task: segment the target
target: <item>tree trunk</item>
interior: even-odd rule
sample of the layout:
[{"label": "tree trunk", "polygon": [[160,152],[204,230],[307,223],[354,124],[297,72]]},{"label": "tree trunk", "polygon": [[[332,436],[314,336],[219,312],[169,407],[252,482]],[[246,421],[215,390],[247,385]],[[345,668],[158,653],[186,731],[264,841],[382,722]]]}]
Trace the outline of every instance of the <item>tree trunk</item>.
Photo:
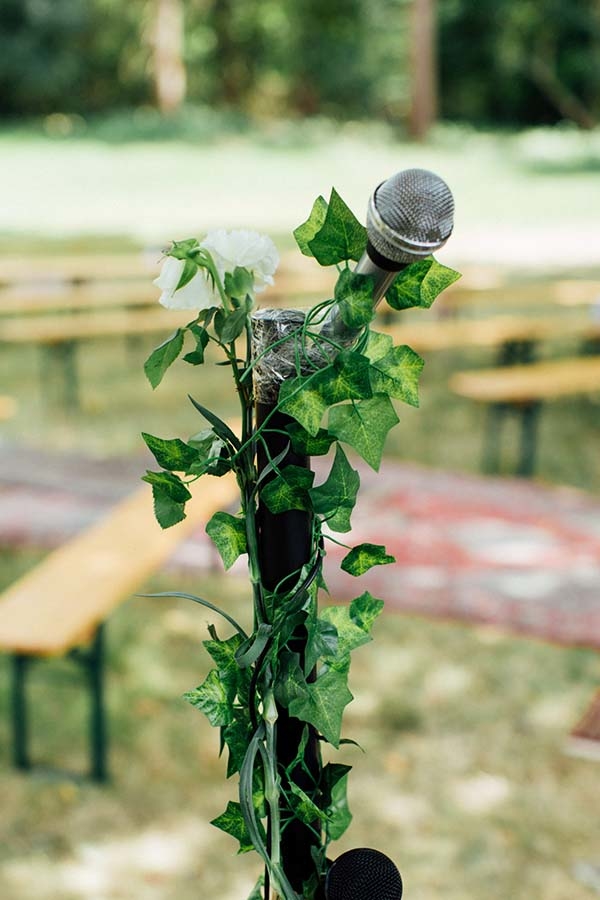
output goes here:
[{"label": "tree trunk", "polygon": [[411,35],[410,63],[411,99],[408,125],[410,136],[417,140],[424,140],[437,115],[437,80],[436,21],[435,0],[412,0],[410,29]]},{"label": "tree trunk", "polygon": [[154,75],[156,100],[158,108],[163,115],[170,115],[180,109],[186,97],[186,75],[183,57],[184,47],[184,13],[183,0],[156,0],[156,9],[154,39]]}]

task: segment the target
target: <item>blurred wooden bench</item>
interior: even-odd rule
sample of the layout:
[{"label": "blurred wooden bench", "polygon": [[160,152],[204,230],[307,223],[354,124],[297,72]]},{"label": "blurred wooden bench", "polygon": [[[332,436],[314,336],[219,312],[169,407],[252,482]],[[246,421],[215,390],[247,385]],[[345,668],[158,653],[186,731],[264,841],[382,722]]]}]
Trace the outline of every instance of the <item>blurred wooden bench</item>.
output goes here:
[{"label": "blurred wooden bench", "polygon": [[29,752],[29,725],[26,692],[26,675],[32,661],[38,658],[68,655],[84,669],[88,681],[91,705],[90,726],[90,773],[93,780],[101,781],[107,778],[107,741],[103,678],[105,621],[111,612],[122,603],[166,561],[181,540],[198,524],[206,521],[218,509],[230,505],[237,493],[234,479],[227,476],[221,478],[205,478],[186,509],[187,517],[171,529],[162,532],[154,517],[150,487],[146,484],[113,508],[104,518],[51,553],[0,595],[0,649],[11,654],[13,666],[11,707],[14,744],[13,763],[22,770],[33,767]]},{"label": "blurred wooden bench", "polygon": [[0,395],[0,421],[8,419],[15,415],[17,408],[17,401],[12,396]]},{"label": "blurred wooden bench", "polygon": [[489,409],[483,459],[484,470],[488,472],[498,472],[500,464],[501,428],[507,413],[515,410],[520,418],[521,429],[519,458],[516,472],[523,476],[529,476],[534,472],[537,440],[537,423],[542,403],[564,397],[579,395],[592,395],[600,393],[600,356],[566,358],[529,364],[455,373],[450,379],[449,384],[451,390],[459,395],[488,405]]}]

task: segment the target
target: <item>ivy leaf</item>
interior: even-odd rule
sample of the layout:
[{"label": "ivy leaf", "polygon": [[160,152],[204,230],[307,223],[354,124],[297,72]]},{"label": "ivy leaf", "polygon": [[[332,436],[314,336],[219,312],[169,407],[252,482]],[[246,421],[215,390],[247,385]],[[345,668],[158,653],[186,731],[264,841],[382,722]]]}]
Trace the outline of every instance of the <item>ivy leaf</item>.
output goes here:
[{"label": "ivy leaf", "polygon": [[363,350],[363,354],[373,363],[385,356],[393,349],[393,338],[388,334],[382,333],[370,330],[368,333],[368,337],[365,349]]},{"label": "ivy leaf", "polygon": [[302,254],[306,256],[313,257],[314,255],[309,245],[310,242],[320,230],[325,222],[328,206],[327,202],[322,196],[318,196],[313,205],[308,219],[294,230],[293,234],[297,244]]},{"label": "ivy leaf", "polygon": [[254,849],[253,843],[251,838],[243,816],[240,804],[229,800],[226,811],[209,823],[235,838],[239,843],[239,853],[243,853],[248,852]]},{"label": "ivy leaf", "polygon": [[177,475],[167,472],[157,472],[147,471],[142,480],[152,485],[155,516],[161,528],[165,529],[173,526],[185,518],[185,504],[191,497],[190,492]]},{"label": "ivy leaf", "polygon": [[338,840],[347,829],[353,819],[349,809],[347,798],[347,779],[352,767],[343,764],[329,763],[322,768],[320,783],[323,799],[323,804],[328,820],[327,832],[329,840]]},{"label": "ivy leaf", "polygon": [[159,385],[166,371],[169,367],[178,357],[183,347],[184,337],[184,333],[181,328],[177,328],[175,332],[153,351],[144,364],[144,371],[153,389]]},{"label": "ivy leaf", "polygon": [[167,472],[157,472],[147,471],[142,480],[160,489],[160,491],[168,496],[175,501],[184,503],[191,498],[191,494],[188,489],[177,475]]},{"label": "ivy leaf", "polygon": [[222,439],[211,429],[205,429],[188,439],[188,443],[196,452],[196,460],[186,472],[191,475],[201,475],[206,473],[218,477],[222,476],[232,468],[227,447]]},{"label": "ivy leaf", "polygon": [[287,432],[289,433],[293,449],[297,453],[304,456],[317,456],[327,454],[331,446],[336,438],[325,429],[319,429],[315,435],[311,435],[299,422],[291,422],[286,427]]},{"label": "ivy leaf", "polygon": [[315,512],[325,517],[328,526],[334,531],[343,533],[350,530],[350,516],[356,502],[356,498],[360,483],[360,477],[357,471],[352,468],[342,448],[337,444],[334,462],[328,477],[324,483],[310,490],[310,496],[313,508]]},{"label": "ivy leaf", "polygon": [[233,718],[232,711],[232,705],[226,687],[217,670],[213,669],[209,673],[203,684],[193,690],[186,692],[183,696],[186,701],[203,712],[214,727],[224,727],[230,724]]},{"label": "ivy leaf", "polygon": [[348,667],[341,667],[336,669],[330,668],[313,682],[306,684],[305,692],[291,701],[289,705],[289,714],[313,725],[327,741],[337,749],[340,741],[342,720],[344,708],[354,698],[347,686]]},{"label": "ivy leaf", "polygon": [[383,565],[395,562],[395,558],[388,554],[384,546],[367,543],[362,543],[351,550],[344,558],[341,563],[341,569],[349,574],[355,576],[359,576],[363,574],[375,565]]},{"label": "ivy leaf", "polygon": [[311,507],[309,491],[314,479],[314,473],[306,468],[288,464],[279,475],[263,487],[261,493],[261,499],[272,513],[276,514],[295,509],[309,511]]},{"label": "ivy leaf", "polygon": [[312,436],[316,435],[328,404],[321,394],[316,380],[317,376],[299,376],[286,380],[281,387],[279,394],[279,406],[280,410],[295,419]]},{"label": "ivy leaf", "polygon": [[439,263],[434,257],[429,257],[411,264],[398,275],[386,293],[386,300],[391,307],[397,310],[401,310],[414,307],[429,308],[440,293],[461,277],[460,273]]},{"label": "ivy leaf", "polygon": [[319,617],[321,621],[336,629],[337,635],[337,644],[329,654],[323,654],[324,661],[330,664],[349,664],[350,655],[353,650],[371,641],[369,630],[363,627],[353,619],[347,606],[338,605],[324,608]]},{"label": "ivy leaf", "polygon": [[370,371],[372,388],[375,393],[385,393],[392,397],[399,399],[415,407],[419,407],[418,388],[419,378],[424,365],[424,360],[414,351],[409,346],[404,346],[393,347],[389,352],[372,363]]},{"label": "ivy leaf", "polygon": [[164,439],[142,432],[142,437],[158,463],[162,468],[172,472],[181,471],[187,471],[197,459],[198,454],[195,449],[178,438],[172,439]]},{"label": "ivy leaf", "polygon": [[360,627],[369,634],[375,621],[382,611],[384,607],[384,601],[374,597],[367,591],[352,601],[349,608],[350,618]]},{"label": "ivy leaf", "polygon": [[337,406],[330,410],[328,429],[339,440],[351,445],[359,454],[376,472],[379,468],[388,431],[399,421],[388,395],[377,394],[371,398],[348,405]]},{"label": "ivy leaf", "polygon": [[335,287],[334,297],[337,302],[342,320],[349,329],[359,329],[369,324],[375,316],[374,301],[374,277],[367,275],[357,274],[348,269],[344,269],[341,273]]},{"label": "ivy leaf", "polygon": [[311,253],[322,266],[332,265],[352,259],[358,261],[365,249],[367,241],[366,229],[356,218],[334,188],[332,188],[331,194],[324,221],[321,227],[312,239],[307,242]]},{"label": "ivy leaf", "polygon": [[188,395],[192,404],[203,417],[212,425],[215,432],[223,441],[232,446],[238,451],[241,446],[240,441],[228,425],[224,422],[215,414]]},{"label": "ivy leaf", "polygon": [[314,378],[313,384],[320,392],[327,406],[331,406],[349,399],[369,399],[372,395],[372,391],[369,371],[370,367],[369,360],[359,352],[348,350],[343,350],[337,354],[332,364],[321,370]]},{"label": "ivy leaf", "polygon": [[245,700],[249,689],[250,675],[239,668],[236,659],[236,653],[242,642],[241,634],[237,633],[225,640],[216,639],[204,641],[203,645],[217,666],[217,671],[228,700],[229,706],[232,707],[237,695],[241,701]]},{"label": "ivy leaf", "polygon": [[225,512],[218,511],[211,518],[206,526],[206,532],[214,543],[222,559],[225,569],[229,569],[241,555],[247,552],[245,520]]},{"label": "ivy leaf", "polygon": [[334,623],[322,618],[317,618],[313,625],[308,630],[308,637],[305,649],[305,671],[310,672],[314,667],[320,658],[336,658],[338,647],[338,632]]},{"label": "ivy leaf", "polygon": [[252,730],[249,712],[247,707],[235,706],[233,713],[234,717],[232,722],[223,729],[223,738],[229,751],[226,777],[229,778],[240,770],[243,763],[252,734]]},{"label": "ivy leaf", "polygon": [[309,796],[298,785],[291,781],[289,786],[290,790],[288,797],[290,804],[296,818],[305,825],[310,825],[317,820],[325,821],[326,817],[325,812],[319,808]]}]

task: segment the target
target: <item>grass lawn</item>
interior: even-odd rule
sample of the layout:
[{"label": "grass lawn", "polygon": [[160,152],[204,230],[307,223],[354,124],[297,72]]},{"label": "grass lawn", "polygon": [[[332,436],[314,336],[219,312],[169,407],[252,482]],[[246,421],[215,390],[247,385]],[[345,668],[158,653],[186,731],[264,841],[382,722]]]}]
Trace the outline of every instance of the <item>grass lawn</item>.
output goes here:
[{"label": "grass lawn", "polygon": [[[332,850],[334,856],[353,846],[376,846],[396,860],[405,878],[407,894],[416,900],[506,899],[587,900],[591,893],[573,878],[573,867],[581,861],[598,862],[597,765],[568,757],[562,752],[565,734],[586,705],[600,675],[600,659],[591,652],[511,639],[491,631],[387,615],[375,630],[375,644],[362,649],[353,664],[351,684],[355,699],[347,711],[344,731],[365,749],[345,748],[335,758],[355,767],[350,779],[350,800],[355,818],[346,836]],[[225,900],[244,900],[260,867],[254,854],[236,858],[234,842],[207,824],[235,797],[235,783],[225,783],[223,762],[217,759],[218,737],[201,715],[179,698],[183,691],[203,681],[209,663],[200,643],[207,635],[207,613],[182,601],[132,599],[114,617],[110,627],[109,696],[114,782],[106,788],[41,777],[22,778],[9,771],[4,750],[0,778],[3,812],[0,828],[0,893],[4,900],[75,900],[79,898],[189,899],[212,896]],[[84,706],[80,690],[70,683],[68,663],[55,661],[34,669],[32,684],[36,757],[80,768],[85,765]],[[224,605],[244,623],[250,610],[245,582],[208,576],[200,592]],[[200,589],[168,573],[150,585],[154,589]],[[0,747],[9,747],[6,688],[0,694]],[[28,566],[31,558],[12,558],[11,568]],[[2,683],[7,683],[7,660],[1,659]]]}]

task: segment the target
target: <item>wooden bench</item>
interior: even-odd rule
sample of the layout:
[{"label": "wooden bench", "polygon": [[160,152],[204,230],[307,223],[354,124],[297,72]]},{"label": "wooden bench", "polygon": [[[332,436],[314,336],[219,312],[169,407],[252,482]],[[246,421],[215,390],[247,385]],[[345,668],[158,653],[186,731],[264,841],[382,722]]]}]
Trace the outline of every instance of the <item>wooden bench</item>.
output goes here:
[{"label": "wooden bench", "polygon": [[114,609],[122,603],[166,561],[181,540],[198,524],[204,522],[218,509],[230,505],[237,493],[234,478],[226,476],[219,479],[205,477],[187,508],[187,517],[171,529],[162,531],[154,519],[150,487],[145,485],[119,504],[101,520],[51,553],[30,571],[7,588],[0,598],[0,649],[11,654],[13,663],[12,694],[13,760],[18,769],[29,769],[32,765],[28,747],[29,726],[26,693],[26,675],[33,659],[70,655],[86,672],[91,700],[90,739],[91,777],[99,782],[107,778],[107,740],[104,703],[103,669],[105,620]]},{"label": "wooden bench", "polygon": [[592,306],[600,302],[600,281],[596,279],[576,279],[562,278],[513,282],[498,278],[496,282],[484,283],[478,286],[462,279],[449,287],[436,304],[437,312],[456,313],[478,309],[482,311],[497,309],[512,309],[525,310],[532,308],[557,306],[559,307]]},{"label": "wooden bench", "polygon": [[489,419],[484,446],[483,467],[486,472],[498,472],[500,463],[501,428],[507,412],[516,411],[521,421],[521,442],[517,474],[530,477],[535,467],[537,423],[542,403],[563,397],[579,395],[592,395],[600,392],[600,355],[590,357],[568,358],[522,365],[454,373],[449,382],[450,389],[460,396],[489,405]]}]

